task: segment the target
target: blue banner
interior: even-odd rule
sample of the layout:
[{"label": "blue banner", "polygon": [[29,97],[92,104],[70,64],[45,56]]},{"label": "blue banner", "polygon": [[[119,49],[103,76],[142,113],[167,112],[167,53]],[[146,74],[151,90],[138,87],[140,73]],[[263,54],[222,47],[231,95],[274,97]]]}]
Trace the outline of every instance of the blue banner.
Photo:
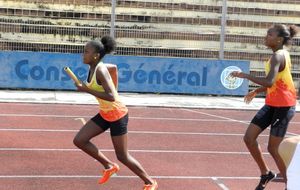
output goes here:
[{"label": "blue banner", "polygon": [[11,88],[19,88],[42,89],[75,89],[74,84],[70,78],[63,70],[64,66],[69,66],[77,76],[80,80],[85,80],[87,75],[88,67],[82,64],[82,60],[81,55],[77,54],[44,53],[32,52],[0,52],[0,62],[1,66],[0,75],[0,87]]},{"label": "blue banner", "polygon": [[191,59],[181,58],[142,57],[124,56],[110,56],[105,59],[105,62],[115,63],[118,65],[119,71],[120,91],[145,92],[170,93],[204,94],[235,95],[245,95],[248,91],[248,81],[242,79],[229,77],[229,74],[233,71],[241,71],[249,73],[249,61],[216,60]]},{"label": "blue banner", "polygon": [[[119,69],[119,91],[128,92],[174,93],[183,94],[204,94],[227,95],[245,95],[248,91],[248,80],[229,77],[229,73],[233,71],[238,70],[249,73],[249,61],[217,60],[192,59],[180,58],[145,57],[132,56],[106,56],[103,62],[116,64]],[[78,54],[46,53],[34,52],[0,52],[0,88],[19,88],[42,89],[75,89],[73,82],[63,70],[64,66],[69,66],[74,72],[80,80],[86,80],[88,72],[88,66],[82,63],[82,56]]]}]

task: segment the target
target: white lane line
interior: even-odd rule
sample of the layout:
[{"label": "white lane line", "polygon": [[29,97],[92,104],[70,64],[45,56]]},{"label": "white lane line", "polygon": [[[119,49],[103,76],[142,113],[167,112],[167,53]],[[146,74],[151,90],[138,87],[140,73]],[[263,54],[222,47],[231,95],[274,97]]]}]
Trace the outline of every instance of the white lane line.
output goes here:
[{"label": "white lane line", "polygon": [[[235,151],[237,152],[225,151],[195,151],[175,150],[141,150],[136,149],[132,150],[129,150],[129,152],[146,153],[174,153],[193,154],[219,154],[238,155],[248,155],[251,153],[247,152],[241,152]],[[43,151],[70,152],[77,152],[82,151],[79,149],[71,149],[73,148],[68,149],[64,149],[46,148],[0,148],[0,151]],[[105,152],[113,152],[116,150],[112,149],[99,149],[100,151]],[[269,156],[269,153],[265,152],[262,153]]]},{"label": "white lane line", "polygon": [[[149,134],[168,135],[191,135],[210,136],[244,136],[244,134],[240,133],[211,133],[193,132],[178,132],[160,131],[128,131],[129,133],[134,134]],[[15,132],[70,132],[72,133],[80,131],[78,130],[58,129],[42,129],[34,128],[36,129],[24,128],[0,128],[0,131]],[[263,137],[267,137],[270,135],[260,135]],[[108,131],[106,131],[106,133],[111,133]]]},{"label": "white lane line", "polygon": [[80,120],[84,126],[87,122],[84,118],[80,117],[81,118],[76,118],[73,120]]},{"label": "white lane line", "polygon": [[[203,112],[199,111],[186,109],[181,109],[189,112],[192,112],[197,113],[205,115],[210,116],[221,119],[225,119],[226,121],[226,119],[233,122],[237,122],[245,124],[249,124],[249,122],[241,121],[242,120],[237,120],[232,118],[220,116],[216,115]],[[288,135],[294,136],[298,136],[300,134],[289,132],[285,133]],[[292,123],[291,121],[290,123]],[[298,121],[297,123],[299,123]]]},{"label": "white lane line", "polygon": [[[250,177],[244,176],[246,177],[232,176],[151,176],[151,178],[162,179],[183,179],[181,180],[190,179],[208,179],[210,180],[214,178],[217,179],[222,179],[241,180],[256,180],[260,178],[258,177]],[[93,175],[0,175],[0,178],[5,178],[3,179],[10,178],[99,178],[99,176]],[[111,177],[118,178],[138,178],[138,176],[127,176],[115,175]]]},{"label": "white lane line", "polygon": [[56,115],[52,114],[54,115],[46,114],[2,114],[4,113],[0,114],[0,117],[47,117],[62,118],[80,118],[84,117],[88,118],[93,116],[74,115]]},{"label": "white lane line", "polygon": [[212,178],[212,179],[214,182],[215,183],[223,190],[229,190],[229,188],[222,182],[221,182],[219,178],[213,177]]},{"label": "white lane line", "polygon": [[[89,118],[94,117],[91,115],[85,115],[87,116],[82,115],[78,116],[80,115],[57,115],[39,114],[0,114],[0,117],[44,117],[63,118],[76,118],[74,119],[83,118]],[[174,118],[150,117],[140,117],[130,116],[130,119],[143,120],[162,120],[181,121],[217,121],[228,122],[228,120],[224,120],[208,119],[187,118]]]},{"label": "white lane line", "polygon": [[199,113],[200,114],[209,116],[217,118],[226,120],[230,121],[237,122],[245,124],[249,124],[249,122],[238,120],[232,118],[226,117],[221,116],[207,113],[199,111],[187,109],[182,109],[189,112]]},{"label": "white lane line", "polygon": [[20,132],[77,132],[80,130],[75,130],[59,129],[38,129],[22,128],[23,129],[19,128],[1,128],[0,131],[5,131]]},{"label": "white lane line", "polygon": [[[178,118],[158,117],[142,117],[130,116],[130,119],[141,120],[162,120],[181,121],[193,121],[212,122],[238,122],[246,124],[249,124],[249,121],[238,120],[230,118],[219,116],[202,112],[193,110],[186,109],[182,109],[182,110],[189,111],[206,115],[214,117],[218,117],[220,119],[207,119],[187,118]],[[92,115],[58,115],[38,114],[2,114],[4,113],[0,114],[0,117],[44,117],[63,118],[90,118],[94,116]],[[292,121],[290,123],[296,124],[300,124],[300,122],[296,122]]]}]

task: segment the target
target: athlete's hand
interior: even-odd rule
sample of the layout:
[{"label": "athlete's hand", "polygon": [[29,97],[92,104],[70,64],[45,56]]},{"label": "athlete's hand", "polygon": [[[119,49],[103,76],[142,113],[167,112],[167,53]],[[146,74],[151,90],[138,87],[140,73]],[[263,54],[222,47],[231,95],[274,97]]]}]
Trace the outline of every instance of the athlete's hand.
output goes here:
[{"label": "athlete's hand", "polygon": [[246,76],[246,74],[242,72],[238,71],[234,71],[230,73],[231,78],[232,77],[245,78]]},{"label": "athlete's hand", "polygon": [[255,90],[251,91],[244,97],[244,101],[247,105],[248,104],[255,98],[256,94],[257,94]]},{"label": "athlete's hand", "polygon": [[86,84],[82,82],[79,83],[81,84],[76,84],[75,82],[75,86],[76,86],[78,91],[83,92],[87,92],[89,88],[88,88]]}]

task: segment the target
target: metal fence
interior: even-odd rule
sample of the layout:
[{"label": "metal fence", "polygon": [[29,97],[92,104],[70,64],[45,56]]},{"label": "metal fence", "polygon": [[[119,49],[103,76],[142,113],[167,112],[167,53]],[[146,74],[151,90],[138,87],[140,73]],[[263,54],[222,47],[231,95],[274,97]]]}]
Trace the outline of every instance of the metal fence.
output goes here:
[{"label": "metal fence", "polygon": [[[86,42],[92,39],[97,39],[104,35],[113,35],[118,43],[117,55],[126,55],[156,56],[173,57],[187,57],[191,58],[251,60],[251,72],[256,75],[263,75],[263,62],[272,54],[264,45],[264,37],[268,27],[275,23],[294,24],[300,24],[300,0],[114,0],[13,0],[0,0],[0,50],[29,51],[40,51],[70,53],[81,53]],[[296,39],[291,52],[293,63],[293,74],[296,81],[300,79],[300,39]]]}]

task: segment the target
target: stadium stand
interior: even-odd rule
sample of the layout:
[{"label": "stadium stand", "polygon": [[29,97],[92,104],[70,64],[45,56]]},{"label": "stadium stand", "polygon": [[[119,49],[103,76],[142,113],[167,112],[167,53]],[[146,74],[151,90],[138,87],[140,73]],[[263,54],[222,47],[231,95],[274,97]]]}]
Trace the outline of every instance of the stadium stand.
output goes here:
[{"label": "stadium stand", "polygon": [[[115,36],[119,46],[117,50],[117,55],[163,56],[168,57],[182,57],[212,59],[219,59],[222,7],[222,0],[118,0],[116,5]],[[67,53],[81,53],[86,41],[110,34],[111,6],[111,0],[6,0],[0,2],[0,50],[29,51],[41,51]],[[224,55],[224,59],[251,60],[251,73],[258,75],[263,75],[263,62],[268,58],[271,52],[265,48],[263,41],[267,28],[274,23],[295,24],[300,24],[300,0],[227,0],[227,16]],[[297,38],[291,51],[293,62],[293,74],[297,87],[300,79],[300,39]],[[256,87],[252,83],[251,88]]]}]

